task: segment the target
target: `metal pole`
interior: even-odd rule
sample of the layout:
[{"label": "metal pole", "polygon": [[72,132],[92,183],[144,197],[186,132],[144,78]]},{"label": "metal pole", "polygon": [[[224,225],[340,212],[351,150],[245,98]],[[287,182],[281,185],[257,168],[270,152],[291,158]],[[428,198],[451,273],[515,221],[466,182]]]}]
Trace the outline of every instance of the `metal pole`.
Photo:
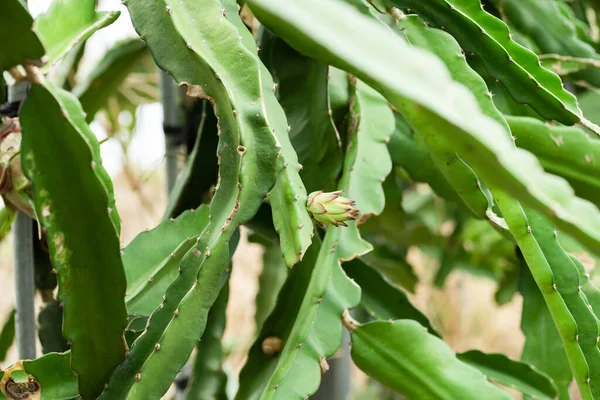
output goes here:
[{"label": "metal pole", "polygon": [[34,303],[35,293],[33,254],[33,236],[32,221],[30,217],[22,212],[18,212],[15,219],[13,227],[13,234],[15,270],[16,310],[15,319],[16,339],[18,350],[18,355],[20,359],[35,359],[36,355],[36,336],[35,313]]},{"label": "metal pole", "polygon": [[[33,220],[23,212],[18,212],[13,225],[14,266],[15,278],[16,307],[15,321],[16,339],[18,350],[19,359],[34,359],[36,355],[36,332],[34,298],[35,294],[33,242]],[[20,102],[25,99],[28,86],[27,82],[19,82],[8,88],[8,102]]]},{"label": "metal pole", "polygon": [[179,149],[184,140],[183,135],[184,115],[182,105],[182,95],[180,90],[171,76],[163,71],[159,71],[160,75],[160,80],[161,100],[163,107],[163,127],[165,135],[166,155],[166,185],[167,195],[171,192],[176,180],[178,172],[177,160]]},{"label": "metal pole", "polygon": [[[163,129],[165,137],[166,159],[166,187],[167,199],[175,184],[178,174],[178,156],[181,145],[185,142],[185,114],[183,108],[183,93],[171,76],[165,72],[159,69],[160,81],[161,102],[163,107]],[[185,399],[185,392],[189,379],[191,368],[189,360],[175,378],[176,388],[175,400]]]}]

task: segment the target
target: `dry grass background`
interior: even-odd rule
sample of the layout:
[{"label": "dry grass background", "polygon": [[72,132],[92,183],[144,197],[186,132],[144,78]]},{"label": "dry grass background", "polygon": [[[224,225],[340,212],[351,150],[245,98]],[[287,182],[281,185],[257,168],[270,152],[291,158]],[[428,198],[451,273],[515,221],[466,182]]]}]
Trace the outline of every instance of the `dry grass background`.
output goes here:
[{"label": "dry grass background", "polygon": [[[415,294],[410,296],[415,305],[426,314],[455,351],[478,349],[488,352],[501,352],[513,358],[519,359],[524,341],[519,325],[522,300],[517,294],[512,302],[500,308],[494,302],[495,283],[488,279],[475,277],[462,271],[455,271],[449,277],[443,290],[435,289],[431,283],[437,267],[435,262],[427,258],[416,248],[409,251],[409,256],[421,281],[418,285]],[[257,290],[257,279],[262,267],[260,246],[247,242],[245,232],[242,232],[242,239],[234,256],[227,324],[224,340],[225,345],[233,350],[227,362],[229,369],[234,372],[239,372],[245,360],[245,353],[252,343],[254,332],[254,300]],[[120,175],[114,180],[118,207],[122,221],[122,244],[126,245],[141,231],[153,228],[160,220],[166,201],[161,170],[157,168],[154,173],[145,175],[136,192],[124,176]],[[0,290],[2,301],[0,305],[0,321],[4,320],[14,304],[12,241],[10,237],[0,243]],[[355,386],[362,386],[365,377],[359,372],[354,370],[352,379]],[[7,360],[0,367],[5,367],[16,361],[16,351],[12,349]],[[140,195],[152,200],[151,206],[143,206]],[[38,299],[38,307],[42,302]]]}]

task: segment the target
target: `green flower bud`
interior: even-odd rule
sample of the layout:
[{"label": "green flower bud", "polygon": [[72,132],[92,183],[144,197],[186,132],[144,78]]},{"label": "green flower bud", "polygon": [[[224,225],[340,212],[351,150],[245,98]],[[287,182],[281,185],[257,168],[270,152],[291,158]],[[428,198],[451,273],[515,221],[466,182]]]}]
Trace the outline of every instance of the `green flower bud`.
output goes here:
[{"label": "green flower bud", "polygon": [[324,226],[328,224],[336,226],[348,226],[344,221],[355,220],[358,216],[360,211],[353,207],[356,201],[340,196],[343,190],[332,192],[324,192],[321,190],[312,193],[308,196],[307,207],[314,220]]}]

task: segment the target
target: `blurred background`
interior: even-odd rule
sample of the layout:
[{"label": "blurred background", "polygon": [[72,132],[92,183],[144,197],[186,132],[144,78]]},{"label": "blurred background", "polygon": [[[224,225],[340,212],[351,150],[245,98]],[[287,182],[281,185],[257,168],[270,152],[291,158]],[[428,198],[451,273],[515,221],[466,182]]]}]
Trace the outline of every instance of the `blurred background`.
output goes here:
[{"label": "blurred background", "polygon": [[[158,74],[151,70],[141,75],[132,74],[130,85],[136,89],[122,94],[126,96],[138,96],[136,90],[145,92],[145,103],[131,110],[124,109],[111,116],[104,111],[99,112],[90,126],[101,142],[103,162],[115,185],[117,207],[122,220],[122,246],[126,245],[141,231],[153,228],[161,220],[166,204],[165,173],[165,141],[162,129],[162,106],[158,101]],[[416,276],[413,292],[408,294],[415,305],[428,316],[434,326],[456,352],[478,349],[491,353],[500,352],[518,360],[525,340],[519,328],[522,300],[518,292],[500,306],[495,299],[498,288],[497,280],[484,273],[477,275],[454,267],[440,288],[433,283],[440,263],[432,254],[417,247],[410,247],[407,260]],[[227,328],[224,339],[224,346],[229,354],[227,365],[234,377],[243,366],[245,353],[254,340],[254,299],[257,289],[257,280],[262,268],[262,247],[248,242],[246,232],[242,232],[242,239],[235,255],[228,308]],[[121,39],[136,36],[126,8],[117,0],[100,0],[98,10],[121,10],[121,16],[115,23],[95,34],[88,41],[77,75],[85,76],[108,49]],[[0,290],[3,300],[0,304],[0,321],[4,321],[14,305],[12,238],[10,236],[0,243]],[[353,368],[351,383],[354,389],[353,399],[379,398],[376,388],[366,386],[364,377]],[[34,17],[46,10],[52,0],[29,0],[29,8]],[[5,367],[17,361],[16,352],[12,349],[0,366]],[[432,191],[422,184],[418,190],[426,194]],[[183,151],[180,156],[182,163],[185,156]],[[445,230],[443,222],[439,230]]]}]

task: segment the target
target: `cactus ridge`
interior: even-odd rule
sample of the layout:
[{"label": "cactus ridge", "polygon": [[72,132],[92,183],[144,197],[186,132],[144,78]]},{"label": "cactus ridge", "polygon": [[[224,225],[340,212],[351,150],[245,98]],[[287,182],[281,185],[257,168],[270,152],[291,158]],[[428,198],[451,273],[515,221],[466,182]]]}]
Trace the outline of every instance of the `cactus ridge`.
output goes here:
[{"label": "cactus ridge", "polygon": [[[80,105],[72,95],[52,86],[43,77],[39,83],[33,84],[20,114],[23,131],[22,156],[24,171],[33,184],[36,213],[47,234],[50,256],[58,274],[60,301],[63,305],[63,334],[71,345],[71,367],[79,375],[79,388],[82,398],[94,398],[101,393],[113,370],[123,358],[126,350],[123,333],[128,321],[124,300],[126,281],[120,256],[118,233],[118,216],[112,196],[112,186],[100,162],[98,142],[87,125]],[[94,218],[93,227],[82,223],[85,218]],[[82,198],[86,203],[86,208],[81,207]],[[56,157],[61,157],[61,163],[56,163]],[[103,326],[99,335],[98,326]]]},{"label": "cactus ridge", "polygon": [[221,290],[213,306],[210,310],[208,314],[206,327],[201,339],[198,343],[196,356],[193,362],[193,369],[191,377],[191,381],[186,391],[186,399],[191,400],[200,400],[218,398],[221,391],[228,378],[223,370],[223,346],[221,342],[225,330],[226,320],[226,310],[229,297],[229,285],[225,284]]},{"label": "cactus ridge", "polygon": [[[483,79],[469,67],[462,50],[454,38],[446,32],[426,26],[418,15],[408,15],[398,20],[397,25],[406,41],[413,46],[431,51],[445,63],[454,79],[468,87],[477,99],[482,111],[509,131],[508,125],[502,115],[495,107]],[[471,167],[460,158],[446,139],[438,137],[434,139],[433,135],[423,135],[424,142],[435,164],[474,215],[481,219],[487,219],[491,217],[495,221],[501,220],[492,212],[493,200],[490,191],[485,187]],[[415,119],[416,130],[427,129],[428,123],[426,119]]]},{"label": "cactus ridge", "polygon": [[[572,272],[577,272],[575,265],[571,262],[561,265],[565,253],[555,240],[550,241],[550,247],[546,249],[550,254],[545,253],[535,235],[543,235],[548,236],[548,229],[553,236],[555,231],[544,219],[530,211],[526,212],[519,203],[503,193],[494,190],[494,197],[525,259],[535,281],[543,296],[559,334],[576,381],[582,395],[583,399],[595,399],[591,386],[587,381],[591,371],[588,362],[591,357],[596,358],[597,347],[591,352],[588,343],[579,343],[580,333],[585,336],[586,342],[594,328],[589,325],[578,326],[582,321],[577,319],[582,318],[589,323],[589,316],[582,308],[587,308],[585,300],[578,292],[578,282],[579,278],[574,276]],[[558,275],[562,288],[556,281]],[[532,217],[534,221],[529,221],[528,217]],[[595,331],[598,327],[596,322]]]},{"label": "cactus ridge", "polygon": [[[285,113],[275,95],[275,85],[272,77],[267,68],[257,57],[262,90],[262,97],[273,132],[278,141],[280,150],[277,155],[277,179],[275,185],[266,198],[272,207],[273,224],[280,240],[280,245],[286,264],[290,267],[302,259],[303,255],[310,244],[313,234],[312,221],[305,207],[307,199],[307,192],[299,173],[302,168],[298,161],[298,157],[291,143],[289,136],[290,130]],[[258,48],[254,38],[241,19],[237,11],[238,6],[235,0],[224,0],[225,17],[236,27],[241,41],[249,52],[258,57]]]},{"label": "cactus ridge", "polygon": [[71,93],[54,87],[49,84],[46,86],[63,105],[63,107],[68,107],[72,112],[67,113],[66,117],[85,140],[90,149],[92,156],[91,167],[94,173],[105,189],[108,200],[108,209],[110,217],[115,229],[117,236],[120,234],[121,222],[116,205],[113,183],[108,173],[103,166],[100,149],[100,145],[97,138],[90,128],[85,119],[85,114],[82,107],[76,98]]},{"label": "cactus ridge", "polygon": [[568,125],[580,122],[583,118],[575,97],[563,88],[560,78],[552,72],[541,67],[539,60],[533,52],[514,41],[506,24],[484,10],[479,0],[436,0],[426,3],[419,0],[390,0],[396,7],[407,7],[438,27],[443,27],[456,38],[466,52],[473,53],[480,58],[488,72],[495,78],[504,83],[513,98],[518,102],[528,104],[547,119],[555,119]]},{"label": "cactus ridge", "polygon": [[202,204],[198,209],[186,211],[175,219],[164,221],[155,228],[140,234],[121,252],[128,283],[126,299],[129,314],[148,316],[160,305],[163,296],[169,285],[178,276],[178,269],[184,256],[196,243],[198,237],[208,222],[209,212],[208,206]]},{"label": "cactus ridge", "polygon": [[217,187],[211,204],[209,221],[196,243],[182,259],[179,276],[171,283],[162,302],[152,314],[145,332],[134,342],[127,360],[121,365],[104,394],[107,399],[127,395],[129,398],[146,398],[161,395],[167,390],[172,379],[187,359],[204,328],[208,311],[217,297],[228,263],[231,239],[238,226],[252,217],[275,182],[278,163],[279,144],[268,119],[269,108],[262,96],[261,67],[257,56],[245,47],[237,29],[226,17],[220,1],[204,0],[199,2],[151,1],[129,1],[128,5],[135,26],[144,38],[157,63],[186,88],[189,95],[207,98],[213,105],[218,121],[219,134],[218,157],[220,166]]},{"label": "cactus ridge", "polygon": [[[502,15],[521,32],[533,39],[543,53],[552,53],[586,59],[598,61],[599,58],[594,48],[588,43],[578,37],[575,23],[577,19],[567,5],[557,1],[545,1],[541,2],[533,0],[518,1],[514,0],[492,0],[493,4],[502,9]],[[600,72],[595,69],[589,69],[578,73],[573,76],[585,80],[596,86],[600,85]]]},{"label": "cactus ridge", "polygon": [[585,378],[593,398],[600,398],[600,380],[590,378],[599,376],[600,368],[600,351],[598,347],[598,341],[600,337],[600,327],[598,319],[594,313],[582,289],[582,284],[577,266],[561,246],[559,242],[559,235],[547,221],[537,213],[526,209],[525,214],[531,228],[531,234],[539,245],[541,251],[545,256],[552,271],[553,283],[551,288],[559,293],[576,322],[577,328],[575,340],[581,348],[589,368],[588,374]]},{"label": "cactus ridge", "polygon": [[387,148],[387,144],[395,128],[395,118],[384,97],[364,83],[356,79],[351,79],[350,108],[350,120],[347,140],[348,144],[344,165],[344,171],[349,171],[342,175],[339,185],[339,189],[344,189],[344,195],[356,202],[354,207],[360,211],[360,219],[347,221],[348,227],[341,231],[336,253],[341,261],[349,261],[372,250],[373,246],[362,238],[357,226],[371,216],[380,214],[383,210],[385,205],[385,196],[383,188],[383,183],[392,169],[391,157]]}]

